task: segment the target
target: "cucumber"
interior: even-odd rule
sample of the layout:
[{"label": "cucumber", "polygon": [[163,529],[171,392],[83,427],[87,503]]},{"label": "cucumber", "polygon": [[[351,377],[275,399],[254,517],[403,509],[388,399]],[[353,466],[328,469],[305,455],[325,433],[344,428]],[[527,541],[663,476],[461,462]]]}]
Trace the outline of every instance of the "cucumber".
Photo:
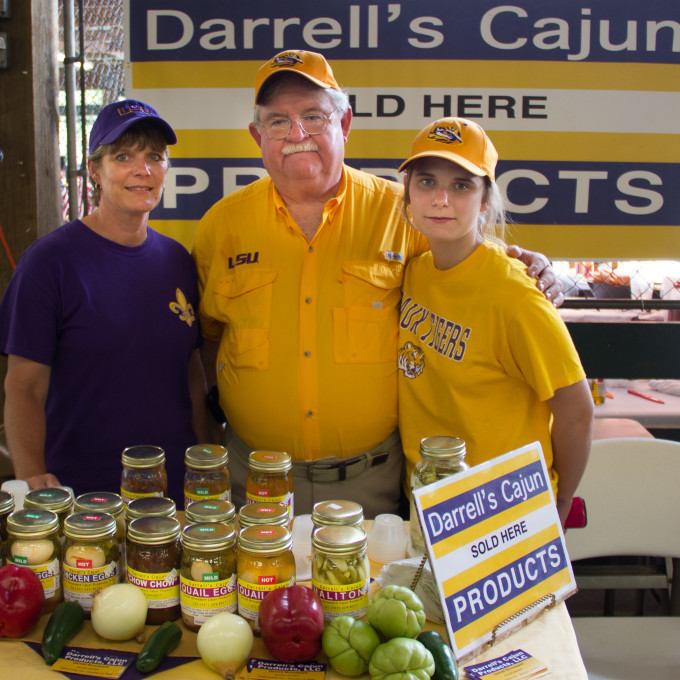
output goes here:
[{"label": "cucumber", "polygon": [[182,636],[182,630],[176,622],[167,621],[151,634],[138,656],[136,662],[136,667],[138,671],[145,673],[155,670],[165,657],[178,646]]},{"label": "cucumber", "polygon": [[46,663],[51,666],[59,657],[67,640],[75,634],[83,622],[85,615],[83,608],[76,602],[65,601],[60,603],[51,615],[44,631],[41,643],[42,652]]},{"label": "cucumber", "polygon": [[429,630],[420,632],[416,639],[424,645],[432,654],[435,664],[435,672],[430,680],[459,680],[459,668],[451,647],[447,644],[443,638],[438,632]]}]

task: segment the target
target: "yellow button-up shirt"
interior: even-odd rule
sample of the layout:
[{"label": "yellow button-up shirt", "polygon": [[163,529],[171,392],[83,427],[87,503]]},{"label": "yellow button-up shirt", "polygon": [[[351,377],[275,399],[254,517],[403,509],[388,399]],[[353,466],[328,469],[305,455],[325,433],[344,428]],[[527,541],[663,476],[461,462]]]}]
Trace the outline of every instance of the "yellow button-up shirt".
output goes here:
[{"label": "yellow button-up shirt", "polygon": [[397,366],[398,308],[405,262],[428,249],[425,239],[407,225],[400,214],[401,188],[397,184],[345,166],[338,195],[326,203],[321,225],[310,242],[292,218],[268,176],[220,200],[206,213],[198,228],[193,251],[198,270],[201,296],[200,317],[205,338],[218,342],[217,375],[221,406],[236,434],[254,449],[284,450],[298,461],[334,456],[354,456],[379,444],[397,429]]}]

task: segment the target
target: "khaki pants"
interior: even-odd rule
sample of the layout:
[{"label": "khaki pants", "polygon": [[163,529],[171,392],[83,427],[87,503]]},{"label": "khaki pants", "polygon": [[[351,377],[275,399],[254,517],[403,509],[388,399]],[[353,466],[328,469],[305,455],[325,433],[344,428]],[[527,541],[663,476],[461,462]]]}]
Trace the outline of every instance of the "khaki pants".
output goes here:
[{"label": "khaki pants", "polygon": [[[310,514],[315,503],[328,500],[352,500],[362,505],[365,518],[373,518],[378,514],[387,513],[398,514],[401,491],[405,472],[403,448],[399,436],[397,431],[381,444],[367,452],[348,458],[326,458],[314,461],[293,462],[294,515]],[[246,502],[245,491],[248,456],[252,449],[246,444],[227,426],[225,434],[225,444],[229,453],[229,467],[232,490],[232,500],[237,510]]]}]

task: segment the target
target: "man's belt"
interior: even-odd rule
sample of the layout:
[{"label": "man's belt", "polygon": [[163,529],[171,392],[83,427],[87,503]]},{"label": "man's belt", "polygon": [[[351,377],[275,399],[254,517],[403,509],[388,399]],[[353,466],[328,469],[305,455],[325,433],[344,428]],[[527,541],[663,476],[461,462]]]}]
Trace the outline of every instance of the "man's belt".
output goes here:
[{"label": "man's belt", "polygon": [[306,462],[293,461],[292,472],[294,477],[303,477],[312,482],[329,482],[342,481],[356,477],[365,470],[385,463],[389,459],[390,451],[383,451],[378,453],[367,452],[350,458],[329,458]]}]

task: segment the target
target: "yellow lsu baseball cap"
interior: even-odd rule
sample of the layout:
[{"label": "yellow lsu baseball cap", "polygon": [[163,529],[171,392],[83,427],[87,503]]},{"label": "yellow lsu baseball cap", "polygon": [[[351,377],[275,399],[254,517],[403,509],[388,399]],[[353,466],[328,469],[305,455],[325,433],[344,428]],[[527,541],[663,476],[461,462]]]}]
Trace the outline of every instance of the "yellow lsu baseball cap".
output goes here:
[{"label": "yellow lsu baseball cap", "polygon": [[303,76],[320,87],[326,89],[331,88],[337,90],[341,89],[334,77],[331,67],[321,53],[302,50],[289,50],[279,53],[260,67],[256,75],[255,90],[255,103],[258,103],[261,90],[265,82],[272,76],[281,72],[288,72],[297,73]]},{"label": "yellow lsu baseball cap", "polygon": [[448,117],[430,123],[418,133],[412,145],[411,156],[400,165],[399,172],[405,169],[416,159],[424,157],[437,157],[452,161],[477,176],[487,176],[493,180],[498,156],[496,149],[484,130],[475,122],[464,118]]}]

